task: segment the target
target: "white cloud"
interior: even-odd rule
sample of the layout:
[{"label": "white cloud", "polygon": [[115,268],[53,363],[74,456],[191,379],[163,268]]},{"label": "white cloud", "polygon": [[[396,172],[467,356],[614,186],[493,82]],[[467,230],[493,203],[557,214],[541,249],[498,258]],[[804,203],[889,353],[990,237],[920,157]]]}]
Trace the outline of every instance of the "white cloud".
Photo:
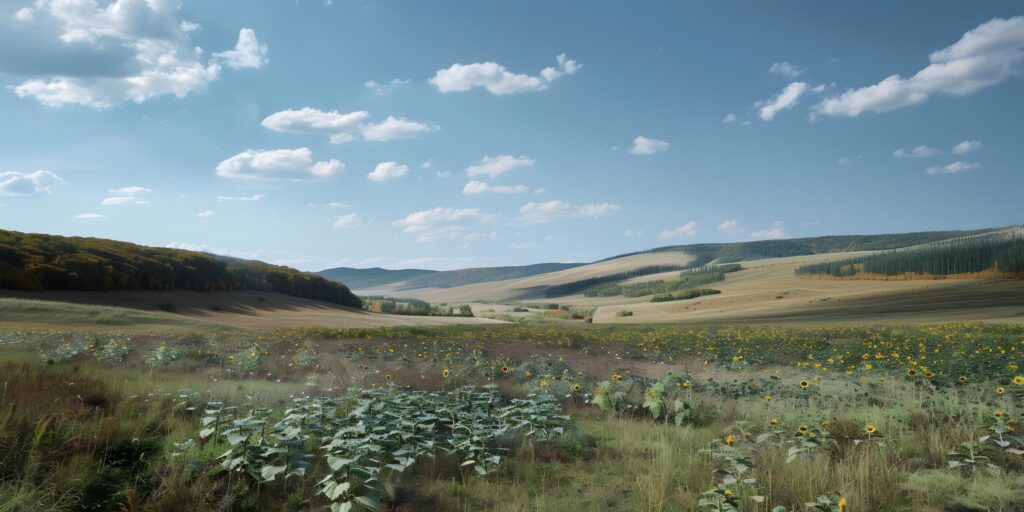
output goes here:
[{"label": "white cloud", "polygon": [[943,154],[942,150],[924,145],[914,147],[909,153],[903,148],[899,148],[893,152],[893,156],[900,158],[914,157],[917,158],[926,158]]},{"label": "white cloud", "polygon": [[479,221],[487,219],[478,209],[474,208],[463,209],[438,207],[433,209],[410,213],[405,218],[392,222],[393,226],[401,228],[403,233],[416,236],[418,242],[429,242],[443,239],[462,238],[466,236],[466,227],[453,223],[465,221]]},{"label": "white cloud", "polygon": [[737,118],[733,113],[729,113],[723,117],[722,122],[724,124],[729,124],[734,122],[738,119]]},{"label": "white cloud", "polygon": [[933,166],[926,169],[926,174],[951,174],[980,169],[981,165],[978,163],[957,161],[944,166]]},{"label": "white cloud", "polygon": [[464,186],[462,193],[465,195],[470,195],[483,194],[489,192],[503,194],[509,194],[524,193],[528,191],[528,187],[523,185],[507,186],[492,186],[480,181],[472,180]]},{"label": "white cloud", "polygon": [[[108,108],[129,101],[139,103],[158,97],[171,95],[181,98],[204,89],[219,77],[224,59],[215,57],[205,59],[203,51],[192,44],[188,34],[194,25],[177,19],[179,2],[151,0],[114,0],[107,2],[84,0],[36,0],[34,9],[18,11],[17,18],[25,23],[32,22],[32,32],[18,41],[21,46],[17,58],[0,64],[10,68],[8,74],[28,78],[12,88],[19,97],[34,99],[47,106],[80,105],[98,108]],[[251,29],[242,29],[236,49],[225,53],[228,66],[252,67],[265,61],[265,46],[259,45]],[[50,39],[54,33],[59,39]]]},{"label": "white cloud", "polygon": [[420,167],[426,169],[432,168],[433,164],[432,160],[428,159],[428,160],[423,162]]},{"label": "white cloud", "polygon": [[669,147],[669,143],[662,140],[655,139],[642,136],[637,136],[633,141],[633,145],[629,151],[631,154],[638,155],[648,155],[663,151],[667,151]]},{"label": "white cloud", "polygon": [[219,163],[216,168],[216,175],[227,178],[254,179],[313,179],[330,177],[344,168],[344,163],[334,159],[325,161],[313,162],[311,150],[305,147],[294,149],[262,150],[246,150]]},{"label": "white cloud", "polygon": [[795,78],[803,73],[805,70],[788,62],[784,61],[785,62],[778,62],[774,63],[770,66],[769,71],[772,74],[784,76],[791,78]]},{"label": "white cloud", "polygon": [[787,237],[784,227],[784,221],[775,221],[771,228],[753,231],[750,234],[750,238],[755,239],[781,239]]},{"label": "white cloud", "polygon": [[264,198],[266,194],[254,194],[256,195],[246,197],[224,196],[218,196],[217,200],[218,202],[239,201],[253,202],[258,201]]},{"label": "white cloud", "polygon": [[367,175],[368,179],[374,181],[381,182],[401,177],[407,173],[409,169],[408,166],[392,161],[378,163],[374,170]]},{"label": "white cloud", "polygon": [[370,114],[365,111],[358,111],[342,114],[335,110],[327,112],[308,107],[297,110],[290,109],[274,113],[268,116],[261,122],[262,126],[273,131],[284,132],[314,133],[335,134],[354,128]]},{"label": "white cloud", "polygon": [[981,89],[1000,83],[1019,71],[1020,64],[1024,57],[1024,17],[1019,16],[1008,19],[995,18],[967,32],[956,43],[928,55],[930,64],[908,78],[893,74],[876,84],[856,89],[850,89],[838,96],[825,99],[815,107],[816,112],[827,115],[855,117],[866,111],[885,112],[924,102],[932,95],[943,94],[954,96],[967,96]]},{"label": "white cloud", "polygon": [[358,214],[354,213],[338,216],[333,223],[333,227],[338,228],[350,228],[359,226],[361,222]]},{"label": "white cloud", "polygon": [[248,68],[259,69],[268,62],[267,56],[268,50],[267,45],[259,43],[253,30],[249,28],[242,28],[239,33],[238,40],[234,49],[212,54],[214,58],[222,62],[232,69],[244,69]]},{"label": "white cloud", "polygon": [[520,214],[515,220],[520,222],[540,224],[568,218],[597,218],[610,213],[621,211],[621,207],[612,203],[589,204],[579,207],[575,207],[567,202],[556,200],[544,202],[530,202],[520,207]]},{"label": "white cloud", "polygon": [[957,144],[953,147],[952,152],[958,155],[967,153],[978,149],[982,146],[982,142],[978,140],[972,140],[970,141],[964,141]]},{"label": "white cloud", "polygon": [[639,236],[643,235],[643,231],[639,231],[630,229],[628,229],[624,231],[623,236],[628,237],[632,237]]},{"label": "white cloud", "polygon": [[724,232],[728,234],[734,234],[739,233],[740,229],[738,220],[732,219],[734,220],[728,220],[723,222],[717,226],[717,229]]},{"label": "white cloud", "polygon": [[508,246],[509,249],[518,250],[523,250],[536,248],[538,244],[531,242],[516,242],[514,243],[510,243]]},{"label": "white cloud", "polygon": [[215,212],[211,210],[208,210],[196,213],[196,216],[199,217],[203,218],[207,217],[211,217],[215,215]]},{"label": "white cloud", "polygon": [[28,173],[23,173],[12,171],[0,172],[0,197],[31,197],[49,194],[54,186],[64,183],[63,179],[48,170],[38,170]]},{"label": "white cloud", "polygon": [[179,24],[179,29],[183,32],[187,33],[190,32],[195,31],[201,28],[199,24],[193,22],[187,21],[181,21]]},{"label": "white cloud", "polygon": [[692,220],[684,224],[670,230],[665,230],[659,233],[658,238],[663,239],[692,236],[698,233],[697,223]]},{"label": "white cloud", "polygon": [[109,190],[108,191],[109,196],[101,201],[101,205],[110,206],[128,204],[138,204],[140,205],[149,204],[148,196],[153,190],[138,186],[129,186]]},{"label": "white cloud", "polygon": [[94,213],[81,213],[83,214],[78,214],[74,216],[75,219],[86,220],[92,220],[104,218],[108,217],[105,215]]},{"label": "white cloud", "polygon": [[400,79],[396,78],[384,83],[379,83],[373,80],[369,80],[364,83],[364,87],[372,91],[377,94],[386,94],[391,92],[400,86],[410,84],[412,82],[408,79]]},{"label": "white cloud", "polygon": [[29,22],[33,20],[35,16],[34,10],[28,7],[24,7],[16,11],[14,16],[16,20],[24,22]]},{"label": "white cloud", "polygon": [[848,166],[861,159],[863,157],[860,155],[853,156],[849,156],[841,157],[837,159],[837,163],[840,165]]},{"label": "white cloud", "polygon": [[788,85],[777,95],[773,99],[756,103],[755,106],[760,106],[759,115],[765,121],[772,121],[778,113],[784,110],[789,109],[796,105],[800,96],[808,90],[808,85],[804,82],[793,82]]},{"label": "white cloud", "polygon": [[468,91],[476,87],[482,87],[495,95],[500,95],[540,91],[545,89],[555,80],[565,75],[571,75],[578,71],[583,65],[568,58],[563,53],[556,57],[558,68],[549,67],[544,69],[536,76],[512,73],[503,66],[493,62],[474,63],[466,65],[454,64],[448,68],[439,70],[429,81],[442,93]]},{"label": "white cloud", "polygon": [[439,126],[412,121],[402,118],[397,118],[392,116],[388,116],[385,121],[378,123],[372,123],[360,126],[360,128],[363,138],[370,141],[387,141],[396,139],[413,138],[420,134],[438,130]]},{"label": "white cloud", "polygon": [[485,156],[479,164],[468,167],[465,170],[468,176],[486,175],[494,178],[506,172],[519,168],[533,166],[535,162],[531,159],[524,156],[500,155],[496,157]]}]

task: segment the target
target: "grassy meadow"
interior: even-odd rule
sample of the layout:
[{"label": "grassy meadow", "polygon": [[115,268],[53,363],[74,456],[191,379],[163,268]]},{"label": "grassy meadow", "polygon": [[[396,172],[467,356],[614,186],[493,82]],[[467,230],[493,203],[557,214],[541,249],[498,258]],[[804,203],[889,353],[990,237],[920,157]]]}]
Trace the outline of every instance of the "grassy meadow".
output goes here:
[{"label": "grassy meadow", "polygon": [[559,326],[540,324],[359,329],[139,331],[49,328],[0,330],[0,510],[454,510],[458,511],[607,510],[667,511],[684,510],[981,510],[1004,511],[1024,509],[1024,439],[1016,434],[1024,390],[1024,326],[953,324],[885,328],[647,327]]}]

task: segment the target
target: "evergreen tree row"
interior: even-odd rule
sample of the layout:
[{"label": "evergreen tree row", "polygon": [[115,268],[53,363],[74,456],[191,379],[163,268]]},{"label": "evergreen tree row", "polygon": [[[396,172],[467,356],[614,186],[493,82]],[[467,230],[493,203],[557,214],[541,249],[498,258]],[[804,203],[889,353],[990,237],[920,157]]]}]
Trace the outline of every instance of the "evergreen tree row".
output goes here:
[{"label": "evergreen tree row", "polygon": [[825,275],[836,277],[851,277],[860,274],[895,276],[908,274],[945,276],[990,271],[1013,274],[1024,274],[1024,237],[1018,234],[1001,237],[977,237],[933,244],[913,249],[891,251],[849,259],[805,265],[796,269],[796,274],[804,276]]}]

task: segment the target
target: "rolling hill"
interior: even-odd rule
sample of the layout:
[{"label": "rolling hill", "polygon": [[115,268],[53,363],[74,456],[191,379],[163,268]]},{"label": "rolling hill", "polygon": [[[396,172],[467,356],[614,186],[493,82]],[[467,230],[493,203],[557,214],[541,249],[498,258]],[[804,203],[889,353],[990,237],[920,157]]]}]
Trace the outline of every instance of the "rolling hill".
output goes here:
[{"label": "rolling hill", "polygon": [[106,239],[59,236],[0,230],[0,289],[31,291],[63,290],[85,292],[144,290],[212,292],[217,291],[254,291],[273,292],[356,308],[361,306],[361,300],[343,284],[326,279],[318,275],[258,261],[227,258],[206,253],[176,249],[151,247]]},{"label": "rolling hill", "polygon": [[436,270],[414,269],[390,270],[377,267],[364,269],[345,267],[337,267],[316,272],[321,276],[332,281],[342,282],[354,290],[367,290],[374,289],[391,284],[403,282],[414,278],[440,273]]},{"label": "rolling hill", "polygon": [[415,269],[390,270],[378,268],[366,269],[356,269],[343,267],[327,269],[317,273],[323,277],[344,282],[354,290],[379,290],[383,288],[402,290],[409,290],[423,288],[448,288],[486,282],[522,278],[569,269],[584,265],[580,263],[542,263],[529,265],[471,268],[447,271],[438,271]]}]

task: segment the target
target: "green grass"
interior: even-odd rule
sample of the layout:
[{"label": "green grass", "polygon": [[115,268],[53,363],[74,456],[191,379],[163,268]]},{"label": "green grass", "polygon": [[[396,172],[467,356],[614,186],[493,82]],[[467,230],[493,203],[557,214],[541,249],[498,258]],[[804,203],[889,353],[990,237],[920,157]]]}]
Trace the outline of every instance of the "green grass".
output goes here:
[{"label": "green grass", "polygon": [[[341,331],[296,330],[272,332],[217,331],[129,334],[117,330],[84,334],[76,329],[0,331],[0,511],[89,510],[324,510],[328,502],[316,494],[315,477],[260,483],[216,470],[223,443],[209,443],[182,457],[174,457],[175,443],[197,438],[201,413],[182,406],[181,389],[194,390],[193,407],[214,399],[246,409],[252,405],[273,408],[278,419],[295,395],[340,395],[347,387],[364,388],[392,384],[432,390],[492,382],[511,398],[544,388],[563,400],[574,426],[556,441],[530,443],[516,436],[503,442],[511,450],[494,473],[483,476],[459,469],[459,461],[444,454],[424,458],[394,480],[394,510],[499,511],[503,512],[603,510],[659,512],[693,510],[723,462],[704,452],[732,432],[738,450],[750,457],[756,490],[737,490],[745,511],[768,512],[774,505],[805,511],[805,503],[833,493],[848,499],[849,510],[938,511],[953,510],[1024,510],[1024,457],[986,445],[985,454],[999,471],[970,474],[949,468],[950,452],[992,433],[992,426],[1016,424],[1023,411],[1024,385],[1012,384],[1024,345],[1020,327],[955,325],[868,329],[684,328],[558,328],[542,325],[493,328],[390,329]],[[641,405],[653,381],[673,372],[666,392],[692,405],[683,426],[652,418]],[[624,400],[639,406],[609,414],[587,403],[598,382],[613,378],[612,374],[624,376]],[[833,444],[787,463],[788,450],[800,425],[818,426],[824,421]],[[147,354],[163,344],[181,349],[182,357],[164,366],[147,364]],[[95,358],[111,339],[132,349],[121,363],[102,363]],[[937,372],[933,377],[908,377],[905,360],[909,356]],[[50,356],[55,349],[77,341],[84,351],[64,361]],[[876,443],[864,433],[866,424],[877,426]],[[247,353],[267,354],[242,365]],[[765,498],[761,506],[749,498],[755,493]]]}]

